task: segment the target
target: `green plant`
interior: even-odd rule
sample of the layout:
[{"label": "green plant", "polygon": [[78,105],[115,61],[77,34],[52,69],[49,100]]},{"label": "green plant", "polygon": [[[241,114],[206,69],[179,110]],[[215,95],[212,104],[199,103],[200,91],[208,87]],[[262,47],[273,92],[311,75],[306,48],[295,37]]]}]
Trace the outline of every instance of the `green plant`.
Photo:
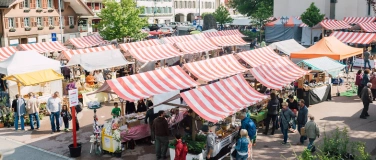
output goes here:
[{"label": "green plant", "polygon": [[[187,143],[188,151],[188,153],[197,155],[198,154],[202,153],[202,151],[205,147],[206,143],[206,136],[204,135],[196,135],[196,142],[195,140],[194,142],[190,136],[184,136],[182,139],[183,142]],[[170,148],[174,149],[176,144],[176,139],[175,139],[171,141],[170,140],[169,147]]]},{"label": "green plant", "polygon": [[73,25],[70,25],[69,28],[72,29],[76,26]]},{"label": "green plant", "polygon": [[43,114],[39,114],[39,119],[42,120],[43,119],[45,115]]}]

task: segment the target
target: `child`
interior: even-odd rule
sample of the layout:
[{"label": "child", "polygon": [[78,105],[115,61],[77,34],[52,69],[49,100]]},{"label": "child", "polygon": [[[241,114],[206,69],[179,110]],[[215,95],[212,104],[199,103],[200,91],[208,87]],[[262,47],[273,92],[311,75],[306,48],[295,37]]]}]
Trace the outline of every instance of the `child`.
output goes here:
[{"label": "child", "polygon": [[63,105],[62,107],[61,116],[62,116],[65,128],[64,132],[65,130],[66,132],[69,131],[69,122],[71,119],[71,115],[70,111],[67,106],[68,105]]},{"label": "child", "polygon": [[116,108],[113,108],[111,114],[113,117],[113,118],[118,117],[120,116],[120,112],[121,112],[120,108],[118,108],[118,103],[116,102],[115,101],[114,106]]}]

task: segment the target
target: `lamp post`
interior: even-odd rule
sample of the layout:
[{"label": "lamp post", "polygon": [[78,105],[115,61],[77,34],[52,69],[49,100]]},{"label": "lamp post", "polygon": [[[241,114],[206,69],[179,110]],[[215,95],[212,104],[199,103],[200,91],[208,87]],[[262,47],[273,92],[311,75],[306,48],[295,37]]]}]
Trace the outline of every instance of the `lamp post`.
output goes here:
[{"label": "lamp post", "polygon": [[62,21],[64,20],[62,20],[61,5],[61,1],[63,0],[59,0],[58,3],[59,3],[58,6],[59,10],[59,14],[60,24],[58,25],[60,25],[61,39],[61,43],[63,43],[63,32]]}]

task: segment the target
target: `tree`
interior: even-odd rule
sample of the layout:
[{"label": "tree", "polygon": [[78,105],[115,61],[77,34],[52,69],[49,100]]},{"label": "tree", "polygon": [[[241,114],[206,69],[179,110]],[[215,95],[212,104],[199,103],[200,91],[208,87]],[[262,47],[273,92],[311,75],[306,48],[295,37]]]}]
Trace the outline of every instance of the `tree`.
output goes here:
[{"label": "tree", "polygon": [[[301,16],[302,22],[309,26],[310,27],[312,27],[319,23],[323,20],[325,15],[320,13],[320,9],[315,6],[314,3],[311,3],[311,4],[307,9]],[[311,30],[311,45],[312,43],[312,28]]]},{"label": "tree", "polygon": [[206,12],[205,12],[201,14],[201,18],[204,19],[205,16],[212,13]]},{"label": "tree", "polygon": [[273,3],[270,4],[269,1],[264,1],[266,0],[262,1],[257,5],[259,6],[256,10],[252,12],[250,16],[253,20],[253,23],[260,27],[261,28],[266,23],[268,18],[270,18],[273,14]]},{"label": "tree", "polygon": [[212,14],[206,14],[204,17],[204,21],[203,30],[217,29],[217,25],[216,20]]},{"label": "tree", "polygon": [[230,14],[228,10],[222,5],[220,5],[215,11],[213,14],[213,15],[215,19],[221,26],[226,23],[230,23],[234,20],[230,17]]},{"label": "tree", "polygon": [[[230,2],[230,6],[236,9],[239,13],[247,16],[250,17],[256,13],[259,12],[266,11],[270,13],[271,13],[270,16],[272,15],[273,9],[273,1],[275,0],[231,0]],[[269,10],[264,10],[265,7],[262,6],[266,6],[272,8]],[[267,18],[269,18],[268,16]]]},{"label": "tree", "polygon": [[115,39],[120,42],[125,38],[130,38],[139,39],[146,38],[147,34],[141,32],[142,27],[147,26],[147,20],[144,18],[140,18],[139,15],[143,12],[143,8],[137,8],[135,1],[131,0],[121,0],[119,3],[114,0],[106,0],[104,3],[106,7],[102,9],[98,16],[101,20],[99,24],[94,26],[99,29],[99,33],[105,40],[111,40]]}]

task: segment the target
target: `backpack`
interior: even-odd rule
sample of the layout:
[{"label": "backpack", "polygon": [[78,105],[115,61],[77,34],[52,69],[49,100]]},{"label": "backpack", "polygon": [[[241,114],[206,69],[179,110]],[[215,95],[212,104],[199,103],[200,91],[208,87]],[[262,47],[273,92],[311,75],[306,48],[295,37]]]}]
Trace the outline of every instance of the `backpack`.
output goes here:
[{"label": "backpack", "polygon": [[82,103],[79,103],[76,107],[75,105],[76,112],[79,113],[82,111]]}]

